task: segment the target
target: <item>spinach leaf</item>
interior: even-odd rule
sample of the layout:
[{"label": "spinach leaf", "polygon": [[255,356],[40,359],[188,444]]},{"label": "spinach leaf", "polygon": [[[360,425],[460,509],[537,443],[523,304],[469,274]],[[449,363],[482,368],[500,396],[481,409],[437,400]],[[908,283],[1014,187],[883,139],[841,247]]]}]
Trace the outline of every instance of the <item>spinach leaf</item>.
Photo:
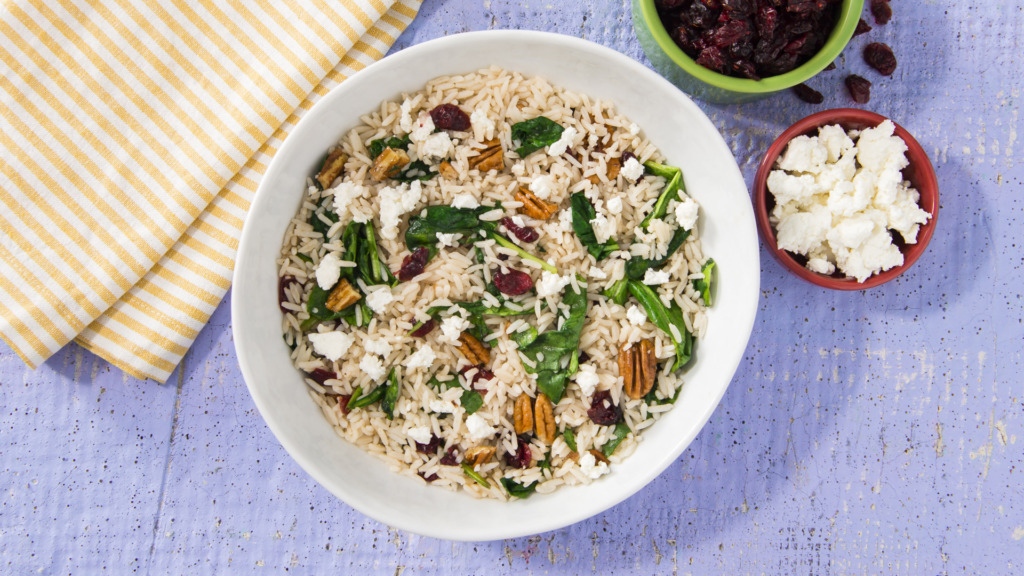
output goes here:
[{"label": "spinach leaf", "polygon": [[525,486],[509,478],[502,478],[501,483],[510,496],[518,498],[527,498],[534,492],[540,481],[537,481]]},{"label": "spinach leaf", "polygon": [[[460,399],[460,404],[466,412],[467,415],[471,415],[480,409],[483,405],[483,396],[477,391],[470,389],[464,389]],[[445,382],[440,382],[434,375],[428,383],[439,390],[455,388],[461,388],[457,377]]]},{"label": "spinach leaf", "polygon": [[[575,373],[578,368],[578,357],[577,353],[582,329],[585,322],[588,304],[585,281],[579,275],[576,280],[580,285],[580,292],[575,292],[571,287],[564,290],[562,302],[569,308],[568,316],[559,330],[551,330],[538,335],[535,329],[513,335],[513,339],[519,344],[519,354],[535,363],[535,367],[525,366],[528,373],[537,374],[537,384],[538,390],[548,396],[555,405],[563,396],[567,379]],[[563,361],[567,362],[568,368],[563,367]]]},{"label": "spinach leaf", "polygon": [[637,257],[633,257],[626,263],[625,268],[626,277],[630,280],[642,280],[645,274],[648,269],[657,269],[663,266],[679,248],[689,236],[690,232],[680,227],[676,229],[669,243],[667,252],[662,258],[654,259],[645,259]]},{"label": "spinach leaf", "polygon": [[[687,329],[682,317],[682,312],[676,304],[666,307],[652,288],[638,281],[628,281],[629,291],[640,303],[645,310],[651,322],[668,335],[672,341],[676,351],[676,359],[671,371],[677,370],[687,363],[691,358],[693,337]],[[670,327],[675,326],[678,339]]]},{"label": "spinach leaf", "polygon": [[513,141],[517,141],[521,144],[515,151],[521,157],[525,157],[533,152],[551,144],[559,140],[564,129],[561,125],[545,117],[541,116],[530,120],[514,124],[511,129],[511,137]]},{"label": "spinach leaf", "polygon": [[[650,405],[670,405],[675,404],[679,397],[682,389],[682,386],[678,387],[671,398],[658,399],[656,395],[657,385],[655,387],[643,397],[644,402]],[[651,419],[654,415],[650,412],[647,417]]]},{"label": "spinach leaf", "polygon": [[476,208],[459,208],[443,205],[427,206],[423,213],[411,217],[405,235],[405,240],[407,248],[412,251],[420,247],[426,247],[429,251],[431,259],[437,253],[437,233],[460,233],[467,238],[475,236],[479,230],[490,232],[496,229],[497,222],[480,220],[481,215],[491,211],[501,206],[480,206]]},{"label": "spinach leaf", "polygon": [[646,230],[651,220],[664,217],[667,212],[670,200],[680,200],[679,191],[684,190],[682,179],[682,172],[680,168],[659,164],[652,161],[643,163],[647,172],[665,178],[667,182],[651,213],[646,216],[641,223],[641,228]]},{"label": "spinach leaf", "polygon": [[396,402],[400,393],[401,385],[393,367],[387,377],[387,384],[382,386],[385,390],[381,403],[381,408],[388,420],[393,420],[393,414]]},{"label": "spinach leaf", "polygon": [[393,137],[385,139],[380,139],[371,141],[369,147],[369,151],[371,159],[375,159],[387,148],[407,150],[411,142],[409,135],[401,137]]},{"label": "spinach leaf", "polygon": [[432,172],[429,165],[421,160],[415,160],[408,165],[405,170],[396,175],[391,177],[391,179],[400,182],[411,182],[415,180],[428,181],[437,175],[437,172]]},{"label": "spinach leaf", "polygon": [[549,451],[543,460],[540,460],[537,465],[541,470],[550,470],[551,466],[551,456]]},{"label": "spinach leaf", "polygon": [[712,258],[708,258],[701,270],[704,277],[700,279],[693,280],[692,284],[695,290],[699,292],[704,300],[705,305],[709,307],[712,306],[712,296],[711,292],[713,283],[714,272],[717,265]]},{"label": "spinach leaf", "polygon": [[307,221],[315,231],[319,233],[326,239],[331,225],[323,221],[318,215],[322,215],[328,219],[332,224],[338,222],[339,219],[333,208],[333,196],[322,195],[317,207],[309,216]]},{"label": "spinach leaf", "polygon": [[358,386],[354,391],[346,407],[350,410],[368,406],[379,401],[384,397],[386,390],[386,385],[380,385],[370,392],[364,395],[360,396],[362,389]]},{"label": "spinach leaf", "polygon": [[300,330],[307,331],[313,328],[322,321],[334,320],[342,317],[345,310],[337,312],[328,309],[326,303],[329,295],[329,291],[323,290],[318,284],[314,284],[307,301],[306,309],[310,317],[300,325]]},{"label": "spinach leaf", "polygon": [[628,287],[629,278],[627,277],[619,280],[614,283],[608,288],[602,292],[603,295],[620,306],[624,304],[628,298],[629,294]]},{"label": "spinach leaf", "polygon": [[582,191],[572,194],[570,198],[573,230],[583,245],[588,251],[598,261],[606,257],[614,251],[620,249],[618,244],[612,237],[603,243],[598,241],[590,221],[596,217],[596,209]]},{"label": "spinach leaf", "polygon": [[509,240],[509,239],[494,231],[490,231],[490,237],[494,239],[496,243],[504,247],[516,251],[521,258],[528,259],[538,263],[543,270],[557,274],[558,270],[555,266],[540,258],[530,254]]},{"label": "spinach leaf", "polygon": [[572,428],[566,427],[563,433],[563,438],[568,447],[574,452],[578,452],[577,446]]},{"label": "spinach leaf", "polygon": [[602,452],[606,457],[611,456],[614,451],[621,442],[627,437],[630,432],[629,427],[624,422],[620,422],[616,426],[613,433],[613,437],[602,447]]},{"label": "spinach leaf", "polygon": [[478,484],[486,489],[490,489],[490,484],[466,462],[462,462],[461,467],[466,475],[472,479]]}]

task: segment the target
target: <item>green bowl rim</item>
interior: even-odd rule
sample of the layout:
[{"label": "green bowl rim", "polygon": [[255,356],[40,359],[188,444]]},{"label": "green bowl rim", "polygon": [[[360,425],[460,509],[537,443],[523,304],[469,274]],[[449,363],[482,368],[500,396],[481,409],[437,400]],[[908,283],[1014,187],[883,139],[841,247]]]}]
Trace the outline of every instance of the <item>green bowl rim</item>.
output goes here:
[{"label": "green bowl rim", "polygon": [[668,33],[660,19],[653,0],[638,0],[641,8],[643,20],[658,45],[684,71],[707,84],[735,92],[754,94],[776,92],[799,84],[814,76],[840,55],[852,37],[863,11],[864,0],[845,0],[836,25],[822,49],[805,63],[791,71],[780,75],[757,80],[727,76],[708,69],[698,64],[677,46]]}]

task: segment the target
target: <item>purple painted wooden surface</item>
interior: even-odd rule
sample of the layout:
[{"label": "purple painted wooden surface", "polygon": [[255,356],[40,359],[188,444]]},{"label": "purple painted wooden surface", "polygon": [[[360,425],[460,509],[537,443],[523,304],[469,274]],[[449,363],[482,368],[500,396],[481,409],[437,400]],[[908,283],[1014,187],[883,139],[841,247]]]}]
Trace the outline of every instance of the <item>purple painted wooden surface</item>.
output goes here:
[{"label": "purple painted wooden surface", "polygon": [[[26,370],[9,348],[0,349],[0,574],[93,574],[99,572],[156,574],[268,572],[398,574],[707,574],[1013,574],[1024,566],[1024,511],[1021,450],[1024,251],[1024,145],[1017,140],[1024,74],[1020,68],[1022,2],[923,2],[894,2],[894,21],[853,42],[836,72],[818,79],[830,108],[850,104],[841,88],[842,70],[858,71],[876,82],[870,109],[892,117],[916,135],[937,166],[942,200],[938,232],[916,268],[894,283],[863,293],[829,293],[797,281],[763,254],[762,299],[754,333],[733,384],[708,425],[678,462],[640,493],[604,514],[555,532],[498,543],[449,543],[394,530],[358,514],[313,482],[292,462],[257,415],[237,368],[225,301],[167,386],[131,379],[72,344],[35,372]],[[418,19],[395,48],[462,31],[492,28],[541,29],[585,37],[645,61],[630,25],[628,1],[582,3],[518,1],[427,0]],[[791,122],[815,110],[785,93],[752,105],[703,107],[728,140],[749,183],[763,149]],[[892,79],[881,79],[860,61],[859,48],[872,39],[893,44],[901,65]]]}]

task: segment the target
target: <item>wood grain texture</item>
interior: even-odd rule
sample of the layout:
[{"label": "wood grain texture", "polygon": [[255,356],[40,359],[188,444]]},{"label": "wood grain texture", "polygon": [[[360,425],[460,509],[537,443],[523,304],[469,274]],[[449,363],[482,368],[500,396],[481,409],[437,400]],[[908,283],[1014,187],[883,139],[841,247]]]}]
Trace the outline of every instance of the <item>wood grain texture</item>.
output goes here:
[{"label": "wood grain texture", "polygon": [[[1024,494],[1022,488],[1024,293],[1024,144],[1020,143],[1022,2],[894,2],[894,21],[854,40],[835,70],[813,80],[827,98],[824,107],[807,106],[788,93],[743,106],[700,105],[725,136],[749,183],[767,144],[789,124],[817,109],[852,105],[842,87],[843,74],[856,71],[875,82],[870,109],[893,118],[914,133],[937,166],[942,204],[937,233],[916,267],[895,282],[863,293],[827,292],[800,282],[763,254],[762,299],[752,338],[731,387],[707,426],[678,461],[640,493],[601,515],[555,532],[501,542],[449,543],[391,529],[353,511],[307,477],[280,447],[255,410],[237,368],[227,301],[221,305],[168,386],[135,381],[72,345],[32,372],[7,348],[0,349],[0,568],[2,574],[216,574],[257,572],[394,574],[1014,574],[1024,566]],[[628,0],[590,2],[429,0],[395,50],[446,34],[490,28],[542,29],[587,38],[646,62],[630,25]],[[859,52],[868,41],[889,42],[900,64],[892,79],[881,78],[864,65]]]}]

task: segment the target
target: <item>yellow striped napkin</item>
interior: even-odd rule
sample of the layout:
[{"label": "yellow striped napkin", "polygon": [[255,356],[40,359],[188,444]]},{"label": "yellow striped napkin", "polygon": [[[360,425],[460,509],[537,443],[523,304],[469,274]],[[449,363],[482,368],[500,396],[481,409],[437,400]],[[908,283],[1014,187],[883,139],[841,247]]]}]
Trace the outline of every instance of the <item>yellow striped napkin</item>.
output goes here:
[{"label": "yellow striped napkin", "polygon": [[0,6],[0,106],[0,335],[28,365],[35,367],[72,339],[136,377],[166,381],[227,291],[243,220],[266,165],[291,128],[311,105],[346,77],[382,57],[418,12],[420,0],[290,0],[286,2],[191,0],[9,0]]}]

